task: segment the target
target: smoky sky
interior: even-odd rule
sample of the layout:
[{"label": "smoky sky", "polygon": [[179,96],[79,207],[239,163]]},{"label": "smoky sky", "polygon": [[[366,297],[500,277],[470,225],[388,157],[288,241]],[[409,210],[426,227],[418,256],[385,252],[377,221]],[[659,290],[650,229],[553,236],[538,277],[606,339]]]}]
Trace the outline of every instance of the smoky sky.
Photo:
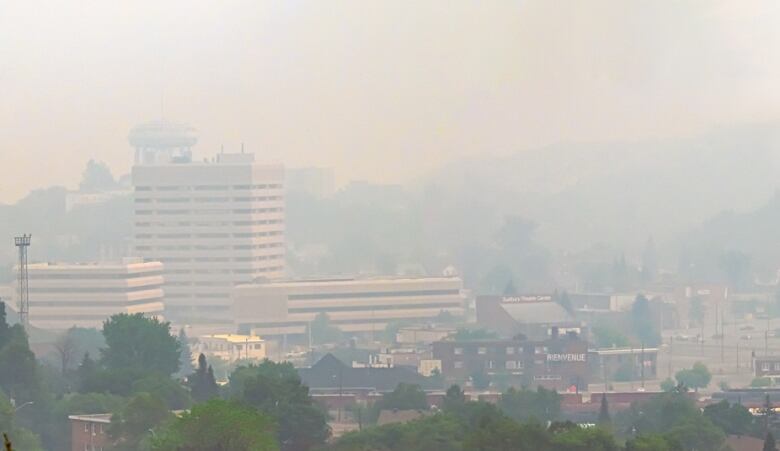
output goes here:
[{"label": "smoky sky", "polygon": [[239,150],[241,142],[261,160],[293,166],[333,166],[340,181],[355,179],[395,182],[409,181],[452,159],[466,156],[504,154],[554,143],[650,139],[686,136],[727,123],[777,120],[779,112],[780,38],[780,4],[774,1],[463,1],[230,1],[168,0],[52,2],[0,0],[0,201],[13,202],[31,189],[56,184],[75,186],[88,158],[106,161],[118,175],[129,171],[133,155],[125,137],[132,125],[161,117],[190,124],[198,130],[197,158],[208,156],[220,150]]}]

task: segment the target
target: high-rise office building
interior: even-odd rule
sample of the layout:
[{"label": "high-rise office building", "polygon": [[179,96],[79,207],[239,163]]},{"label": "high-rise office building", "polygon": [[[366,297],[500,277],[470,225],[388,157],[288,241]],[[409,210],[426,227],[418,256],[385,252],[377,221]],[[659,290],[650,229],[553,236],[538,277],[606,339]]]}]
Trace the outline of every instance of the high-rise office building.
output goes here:
[{"label": "high-rise office building", "polygon": [[252,153],[220,154],[213,159],[201,162],[192,162],[190,148],[196,140],[188,127],[164,123],[141,125],[131,132],[130,142],[136,147],[137,160],[132,173],[134,192],[134,253],[147,259],[164,262],[166,269],[166,317],[175,323],[205,332],[231,331],[234,327],[230,311],[232,286],[260,278],[272,279],[283,276],[285,267],[284,210],[284,168],[280,165],[262,165],[255,163]]}]

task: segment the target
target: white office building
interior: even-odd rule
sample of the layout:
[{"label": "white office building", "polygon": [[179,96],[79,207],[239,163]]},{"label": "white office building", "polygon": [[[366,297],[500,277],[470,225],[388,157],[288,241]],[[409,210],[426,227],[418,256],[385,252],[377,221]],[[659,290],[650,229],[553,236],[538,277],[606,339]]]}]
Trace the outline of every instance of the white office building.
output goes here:
[{"label": "white office building", "polygon": [[[143,262],[139,259],[126,258],[119,262],[77,263],[33,263],[28,265],[29,293],[29,321],[32,326],[44,329],[64,330],[74,326],[80,327],[101,328],[104,321],[112,315],[120,313],[142,313],[149,316],[162,316],[164,304],[163,279],[163,265],[159,262]],[[14,301],[6,306],[17,312],[19,293],[15,289]]]},{"label": "white office building", "polygon": [[190,129],[178,125],[143,125],[131,132],[130,142],[136,146],[137,160],[132,172],[134,191],[134,253],[144,259],[162,261],[166,268],[166,317],[179,325],[187,325],[199,333],[233,332],[233,319],[230,313],[230,294],[234,285],[249,282],[258,278],[278,278],[284,275],[285,264],[284,213],[284,168],[280,165],[261,165],[256,163],[252,153],[220,154],[209,161],[192,162],[188,148],[195,142]]},{"label": "white office building", "polygon": [[263,336],[272,336],[304,334],[309,323],[320,313],[326,313],[332,324],[344,332],[374,333],[383,331],[389,322],[418,322],[436,319],[443,311],[459,317],[463,315],[465,299],[462,280],[455,277],[421,277],[417,278],[375,278],[353,279],[289,280],[254,283],[237,286],[233,292],[233,314],[237,329]]}]

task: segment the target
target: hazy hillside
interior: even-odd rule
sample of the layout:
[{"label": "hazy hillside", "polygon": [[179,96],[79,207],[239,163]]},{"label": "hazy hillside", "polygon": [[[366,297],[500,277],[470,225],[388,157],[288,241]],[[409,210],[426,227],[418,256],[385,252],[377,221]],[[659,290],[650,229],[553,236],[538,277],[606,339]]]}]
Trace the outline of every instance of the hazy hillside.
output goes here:
[{"label": "hazy hillside", "polygon": [[539,238],[548,246],[558,249],[583,249],[601,241],[630,250],[639,250],[650,234],[660,243],[667,243],[678,235],[725,210],[745,211],[758,207],[770,197],[778,185],[776,176],[780,154],[780,128],[772,124],[714,130],[703,136],[670,141],[623,143],[563,144],[557,146],[516,153],[510,156],[463,160],[448,165],[422,182],[429,189],[447,192],[454,198],[470,199],[479,198],[487,210],[498,212],[484,220],[495,221],[505,212],[520,214],[537,222]]}]

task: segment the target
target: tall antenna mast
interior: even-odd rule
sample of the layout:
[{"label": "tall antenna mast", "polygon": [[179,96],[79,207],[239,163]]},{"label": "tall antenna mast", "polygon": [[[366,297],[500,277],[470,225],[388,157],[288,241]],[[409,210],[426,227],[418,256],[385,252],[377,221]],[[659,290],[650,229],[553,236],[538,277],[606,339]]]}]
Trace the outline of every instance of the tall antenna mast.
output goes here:
[{"label": "tall antenna mast", "polygon": [[29,324],[29,298],[28,275],[28,266],[27,249],[30,245],[31,239],[31,235],[24,234],[24,235],[15,237],[14,241],[19,253],[19,270],[18,274],[19,294],[18,305],[20,322],[26,329]]}]

